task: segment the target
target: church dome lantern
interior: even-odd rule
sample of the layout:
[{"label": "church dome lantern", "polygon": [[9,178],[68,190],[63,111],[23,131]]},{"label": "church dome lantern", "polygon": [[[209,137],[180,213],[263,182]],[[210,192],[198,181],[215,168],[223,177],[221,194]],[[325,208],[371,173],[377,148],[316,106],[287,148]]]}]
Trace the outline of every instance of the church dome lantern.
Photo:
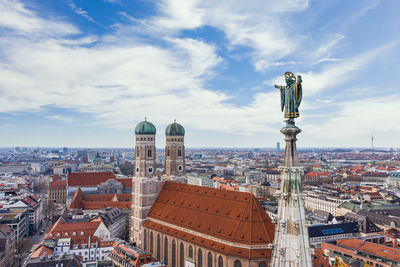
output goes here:
[{"label": "church dome lantern", "polygon": [[185,130],[183,126],[179,124],[175,121],[175,122],[170,124],[166,127],[165,134],[167,136],[184,136],[185,134]]},{"label": "church dome lantern", "polygon": [[146,121],[143,121],[137,124],[137,125],[135,128],[135,134],[138,135],[155,135],[156,133],[156,128],[152,123],[147,121],[147,119],[144,120]]}]

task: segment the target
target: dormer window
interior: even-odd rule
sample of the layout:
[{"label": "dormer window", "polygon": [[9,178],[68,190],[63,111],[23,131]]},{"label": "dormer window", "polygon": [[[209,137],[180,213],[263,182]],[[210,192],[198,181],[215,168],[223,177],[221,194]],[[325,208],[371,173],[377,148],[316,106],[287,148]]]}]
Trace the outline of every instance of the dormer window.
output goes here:
[{"label": "dormer window", "polygon": [[66,231],[65,236],[68,237],[68,232],[67,233]]},{"label": "dormer window", "polygon": [[73,236],[76,236],[76,232],[73,232]]},{"label": "dormer window", "polygon": [[54,236],[51,234],[49,234],[49,237],[52,238]]},{"label": "dormer window", "polygon": [[57,237],[60,237],[62,235],[59,233],[57,233]]},{"label": "dormer window", "polygon": [[85,235],[84,234],[83,230],[82,232],[81,230],[81,236]]}]

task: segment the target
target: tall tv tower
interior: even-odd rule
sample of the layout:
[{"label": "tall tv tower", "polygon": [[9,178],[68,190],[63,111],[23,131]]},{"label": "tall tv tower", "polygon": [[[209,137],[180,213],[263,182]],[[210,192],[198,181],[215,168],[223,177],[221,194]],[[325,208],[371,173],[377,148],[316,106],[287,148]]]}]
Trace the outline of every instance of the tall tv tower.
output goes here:
[{"label": "tall tv tower", "polygon": [[371,149],[374,149],[374,138],[372,133],[371,136]]}]

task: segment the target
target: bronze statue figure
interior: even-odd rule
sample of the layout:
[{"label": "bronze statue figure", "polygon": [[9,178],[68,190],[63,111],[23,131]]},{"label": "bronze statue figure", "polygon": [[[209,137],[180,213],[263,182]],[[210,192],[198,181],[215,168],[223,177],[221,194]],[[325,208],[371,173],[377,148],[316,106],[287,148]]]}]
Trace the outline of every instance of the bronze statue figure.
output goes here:
[{"label": "bronze statue figure", "polygon": [[281,110],[284,111],[284,118],[289,118],[286,121],[288,127],[295,127],[294,119],[300,116],[299,112],[299,108],[302,98],[302,80],[300,75],[296,76],[290,72],[286,72],[285,75],[286,86],[280,86],[276,85],[273,87],[280,89],[281,97]]}]

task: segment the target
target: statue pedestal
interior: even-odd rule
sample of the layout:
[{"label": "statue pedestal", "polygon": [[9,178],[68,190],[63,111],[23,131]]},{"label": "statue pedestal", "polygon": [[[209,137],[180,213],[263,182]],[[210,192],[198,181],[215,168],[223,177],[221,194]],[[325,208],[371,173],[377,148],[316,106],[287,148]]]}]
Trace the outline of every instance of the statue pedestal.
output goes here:
[{"label": "statue pedestal", "polygon": [[305,218],[304,204],[303,197],[301,193],[301,176],[304,170],[298,166],[298,157],[296,145],[296,136],[302,131],[296,127],[285,127],[280,130],[285,136],[286,145],[285,150],[284,166],[279,167],[281,174],[281,186],[278,203],[279,201],[275,232],[273,256],[271,265],[275,267],[311,267],[313,264],[311,258],[311,252],[309,244],[309,239],[308,230]]}]

